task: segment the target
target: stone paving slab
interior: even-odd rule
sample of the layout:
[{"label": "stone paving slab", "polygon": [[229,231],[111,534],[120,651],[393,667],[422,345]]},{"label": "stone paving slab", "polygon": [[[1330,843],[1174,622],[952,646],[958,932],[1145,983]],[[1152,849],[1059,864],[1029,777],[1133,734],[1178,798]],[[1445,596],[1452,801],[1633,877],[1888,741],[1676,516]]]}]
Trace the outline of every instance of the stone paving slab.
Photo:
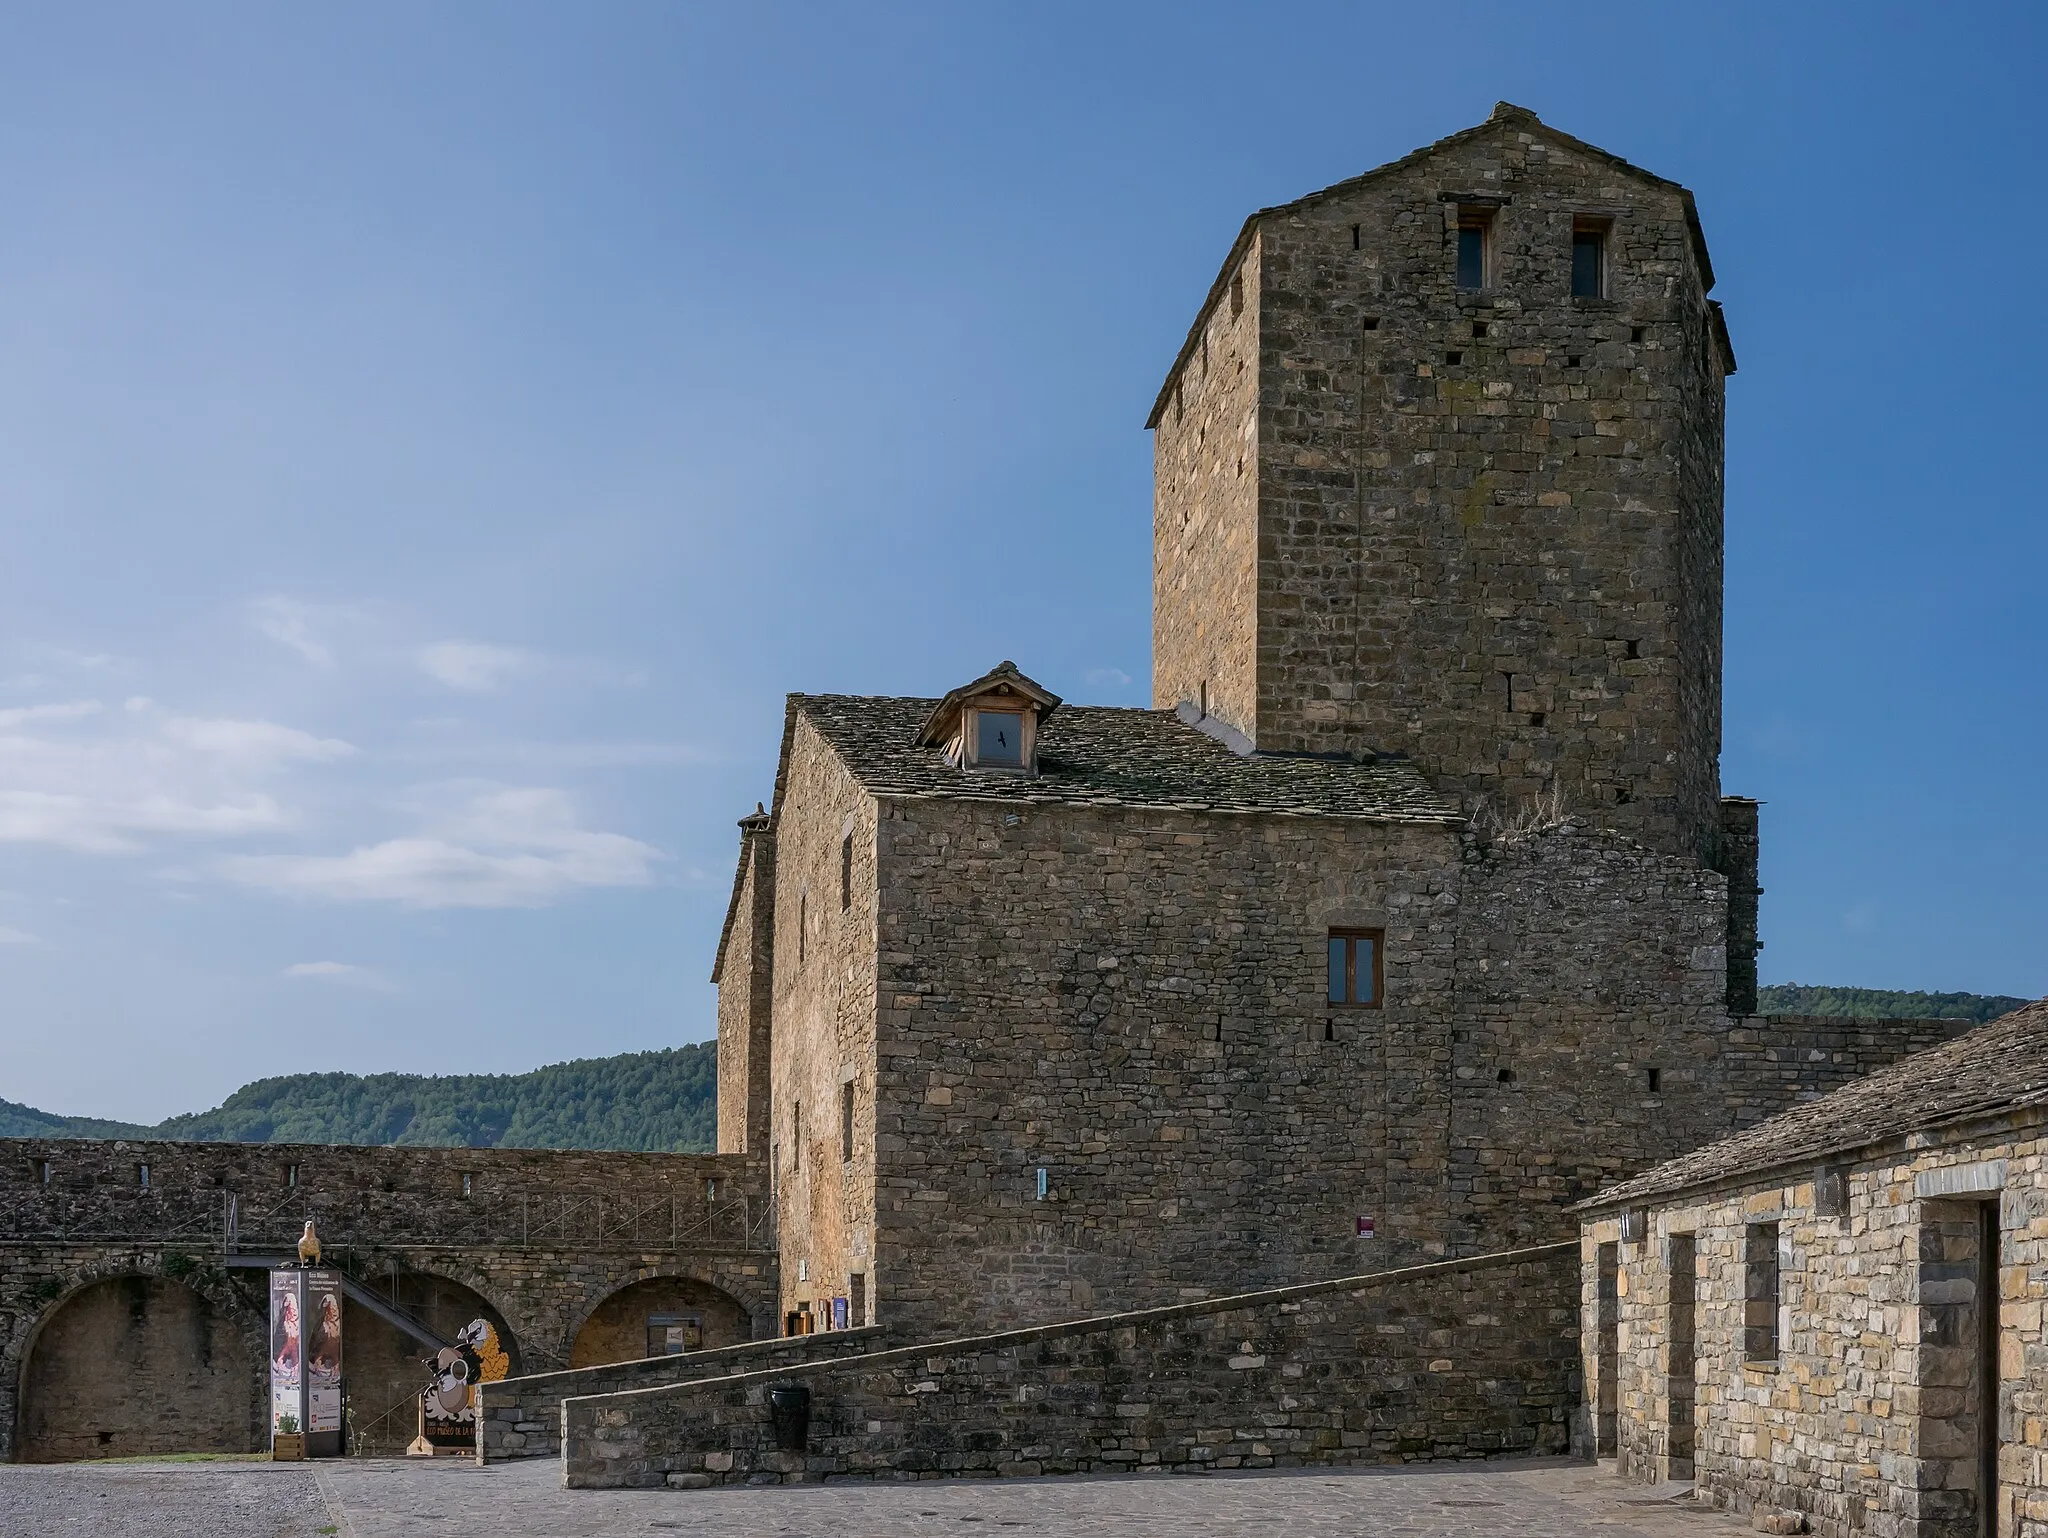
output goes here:
[{"label": "stone paving slab", "polygon": [[349,1538],[619,1538],[674,1530],[702,1538],[956,1538],[969,1534],[1023,1538],[1098,1538],[1102,1535],[1170,1535],[1174,1538],[1265,1538],[1275,1534],[1362,1538],[1641,1538],[1708,1538],[1749,1532],[1747,1522],[1696,1506],[1681,1495],[1622,1484],[1609,1469],[1559,1459],[1373,1470],[1297,1470],[1188,1476],[1117,1476],[989,1481],[858,1482],[706,1491],[569,1491],[561,1488],[559,1463],[538,1459],[479,1467],[453,1462],[349,1462],[318,1465],[318,1477]]},{"label": "stone paving slab", "polygon": [[338,1531],[339,1518],[330,1512],[309,1465],[254,1463],[77,1463],[46,1465],[0,1464],[0,1538],[311,1538]]}]

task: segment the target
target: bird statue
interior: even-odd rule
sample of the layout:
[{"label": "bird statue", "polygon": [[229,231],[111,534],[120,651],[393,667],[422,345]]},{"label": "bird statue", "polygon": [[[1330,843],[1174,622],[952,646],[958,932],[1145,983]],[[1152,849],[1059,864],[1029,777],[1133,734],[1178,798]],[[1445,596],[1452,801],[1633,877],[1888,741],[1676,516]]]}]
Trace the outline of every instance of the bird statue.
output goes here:
[{"label": "bird statue", "polygon": [[320,1240],[315,1230],[314,1221],[309,1218],[305,1224],[304,1232],[297,1245],[298,1256],[302,1265],[315,1265],[320,1261],[322,1252]]}]

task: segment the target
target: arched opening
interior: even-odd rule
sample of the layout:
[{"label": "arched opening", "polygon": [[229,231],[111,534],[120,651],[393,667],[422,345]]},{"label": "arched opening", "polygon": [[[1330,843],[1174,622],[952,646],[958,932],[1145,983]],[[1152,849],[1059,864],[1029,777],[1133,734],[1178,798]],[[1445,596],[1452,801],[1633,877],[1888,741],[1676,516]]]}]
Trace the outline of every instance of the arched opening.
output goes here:
[{"label": "arched opening", "polygon": [[193,1452],[250,1452],[262,1446],[263,1351],[238,1321],[181,1281],[135,1274],[91,1283],[58,1306],[38,1331],[23,1372],[17,1457],[22,1463]]},{"label": "arched opening", "polygon": [[[419,1432],[419,1395],[438,1378],[433,1349],[351,1299],[345,1301],[343,1321],[343,1372],[349,1407],[353,1450],[369,1455],[402,1453]],[[507,1356],[500,1375],[510,1376],[518,1373],[518,1346],[500,1313],[473,1289],[451,1279],[427,1272],[400,1270],[362,1278],[364,1286],[447,1341],[454,1342],[479,1318],[491,1326],[499,1350]]]},{"label": "arched opening", "polygon": [[634,1282],[607,1296],[588,1316],[571,1344],[570,1367],[578,1368],[735,1344],[750,1339],[750,1314],[740,1302],[713,1285],[690,1278],[656,1277]]}]

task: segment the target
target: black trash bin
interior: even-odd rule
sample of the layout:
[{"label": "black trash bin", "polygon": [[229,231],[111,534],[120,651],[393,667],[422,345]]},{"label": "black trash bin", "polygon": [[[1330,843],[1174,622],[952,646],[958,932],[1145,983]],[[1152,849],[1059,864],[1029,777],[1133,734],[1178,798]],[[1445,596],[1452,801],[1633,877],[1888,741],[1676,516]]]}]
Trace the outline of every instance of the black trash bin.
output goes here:
[{"label": "black trash bin", "polygon": [[802,1453],[807,1451],[811,1400],[810,1388],[800,1383],[785,1383],[769,1388],[769,1403],[777,1447],[784,1452]]}]

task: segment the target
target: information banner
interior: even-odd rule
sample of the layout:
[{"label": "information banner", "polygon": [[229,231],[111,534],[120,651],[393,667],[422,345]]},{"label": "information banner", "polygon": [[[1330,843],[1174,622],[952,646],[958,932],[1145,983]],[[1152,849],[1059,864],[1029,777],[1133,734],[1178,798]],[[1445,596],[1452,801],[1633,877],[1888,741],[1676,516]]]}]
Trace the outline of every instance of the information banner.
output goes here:
[{"label": "information banner", "polygon": [[332,1271],[305,1272],[307,1336],[310,1342],[306,1359],[307,1393],[306,1429],[309,1435],[342,1432],[342,1286],[340,1274]]},{"label": "information banner", "polygon": [[343,1279],[338,1271],[285,1268],[270,1273],[270,1424],[273,1452],[278,1451],[278,1437],[304,1439],[294,1444],[308,1457],[339,1456],[343,1450],[344,1408],[342,1365]]},{"label": "information banner", "polygon": [[303,1397],[303,1273],[283,1270],[270,1273],[270,1344],[271,1432],[294,1435],[305,1432]]}]

